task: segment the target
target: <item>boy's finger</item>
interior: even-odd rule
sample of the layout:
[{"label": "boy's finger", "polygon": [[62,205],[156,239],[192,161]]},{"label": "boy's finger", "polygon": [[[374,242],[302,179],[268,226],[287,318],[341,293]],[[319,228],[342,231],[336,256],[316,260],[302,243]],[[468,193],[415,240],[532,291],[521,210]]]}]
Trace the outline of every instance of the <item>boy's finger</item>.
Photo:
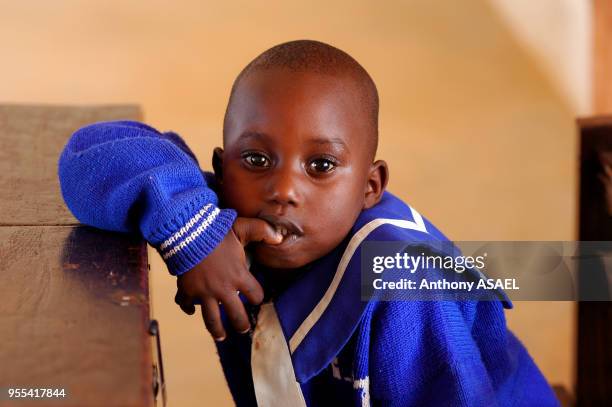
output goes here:
[{"label": "boy's finger", "polygon": [[247,299],[251,304],[256,305],[260,304],[263,300],[264,296],[263,290],[260,284],[250,272],[244,273],[244,277],[237,286],[237,288]]},{"label": "boy's finger", "polygon": [[195,306],[192,304],[188,304],[190,305],[180,305],[180,307],[183,311],[184,312],[189,315],[193,315],[195,312]]},{"label": "boy's finger", "polygon": [[226,298],[222,301],[225,310],[229,318],[232,325],[237,332],[242,333],[247,333],[250,329],[250,324],[246,312],[244,305],[240,299],[238,295],[234,294]]},{"label": "boy's finger", "polygon": [[177,291],[176,295],[175,296],[175,303],[180,307],[182,311],[189,315],[193,315],[195,312],[195,307],[192,299],[188,299],[181,295],[180,291]]},{"label": "boy's finger", "polygon": [[233,228],[234,232],[244,247],[251,242],[264,242],[270,244],[278,244],[282,242],[283,238],[282,234],[265,221],[260,219],[248,218],[238,218],[234,223]]},{"label": "boy's finger", "polygon": [[201,308],[204,322],[207,329],[210,333],[215,341],[222,341],[225,339],[226,335],[220,316],[219,305],[217,301],[213,298],[207,298],[203,299]]}]

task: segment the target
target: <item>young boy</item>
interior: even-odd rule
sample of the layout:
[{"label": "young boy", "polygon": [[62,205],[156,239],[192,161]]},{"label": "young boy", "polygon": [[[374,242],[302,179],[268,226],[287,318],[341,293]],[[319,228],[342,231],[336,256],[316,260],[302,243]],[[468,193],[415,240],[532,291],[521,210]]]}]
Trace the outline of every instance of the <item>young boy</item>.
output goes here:
[{"label": "young boy", "polygon": [[[224,119],[223,147],[213,150],[214,174],[202,173],[194,156],[179,136],[133,122],[98,123],[78,130],[67,144],[59,161],[59,174],[65,202],[81,222],[109,230],[139,233],[160,252],[171,273],[178,275],[177,303],[188,313],[194,313],[194,302],[200,302],[206,325],[215,338],[224,372],[237,406],[350,405],[423,406],[558,405],[550,388],[520,342],[506,329],[502,301],[361,301],[359,260],[364,241],[447,241],[446,237],[416,211],[385,190],[389,173],[385,161],[374,161],[378,136],[378,96],[374,83],[365,70],[348,54],[324,43],[303,40],[281,44],[264,52],[244,68],[234,83]],[[264,297],[259,282],[264,288],[266,301],[252,313],[256,319],[253,333],[242,301],[259,304]],[[252,263],[250,275],[242,245],[247,245]],[[229,320],[239,333],[225,328]]]}]

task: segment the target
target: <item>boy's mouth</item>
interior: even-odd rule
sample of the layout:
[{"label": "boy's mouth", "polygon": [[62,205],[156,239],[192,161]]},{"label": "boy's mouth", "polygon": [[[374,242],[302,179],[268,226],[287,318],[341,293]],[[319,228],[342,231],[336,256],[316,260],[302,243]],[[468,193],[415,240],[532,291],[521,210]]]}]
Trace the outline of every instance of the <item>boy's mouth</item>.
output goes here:
[{"label": "boy's mouth", "polygon": [[304,233],[300,226],[291,220],[287,218],[282,218],[275,215],[262,214],[258,217],[270,223],[277,231],[283,235],[283,241],[279,244],[289,243],[294,241],[304,234]]}]

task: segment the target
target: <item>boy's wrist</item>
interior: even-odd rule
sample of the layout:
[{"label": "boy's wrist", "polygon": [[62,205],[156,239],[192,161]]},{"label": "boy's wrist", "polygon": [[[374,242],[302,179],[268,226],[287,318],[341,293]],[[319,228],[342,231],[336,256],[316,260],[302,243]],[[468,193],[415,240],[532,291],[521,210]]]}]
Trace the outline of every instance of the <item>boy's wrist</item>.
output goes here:
[{"label": "boy's wrist", "polygon": [[222,209],[209,202],[197,210],[185,222],[174,228],[170,228],[166,225],[158,228],[149,242],[158,252],[166,264],[170,273],[177,276],[189,271],[213,251],[231,229],[237,215],[234,209]]}]

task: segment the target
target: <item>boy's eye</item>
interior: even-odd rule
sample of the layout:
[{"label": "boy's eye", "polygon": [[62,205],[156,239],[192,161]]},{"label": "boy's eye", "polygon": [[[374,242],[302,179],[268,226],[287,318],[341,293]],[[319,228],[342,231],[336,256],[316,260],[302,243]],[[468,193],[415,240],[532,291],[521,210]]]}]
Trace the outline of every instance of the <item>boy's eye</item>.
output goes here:
[{"label": "boy's eye", "polygon": [[265,155],[258,153],[247,153],[242,156],[243,159],[248,165],[256,167],[269,167],[270,165],[270,161]]},{"label": "boy's eye", "polygon": [[326,173],[331,171],[336,167],[336,163],[328,159],[320,158],[322,159],[316,159],[310,162],[308,166],[310,171],[320,173]]}]

